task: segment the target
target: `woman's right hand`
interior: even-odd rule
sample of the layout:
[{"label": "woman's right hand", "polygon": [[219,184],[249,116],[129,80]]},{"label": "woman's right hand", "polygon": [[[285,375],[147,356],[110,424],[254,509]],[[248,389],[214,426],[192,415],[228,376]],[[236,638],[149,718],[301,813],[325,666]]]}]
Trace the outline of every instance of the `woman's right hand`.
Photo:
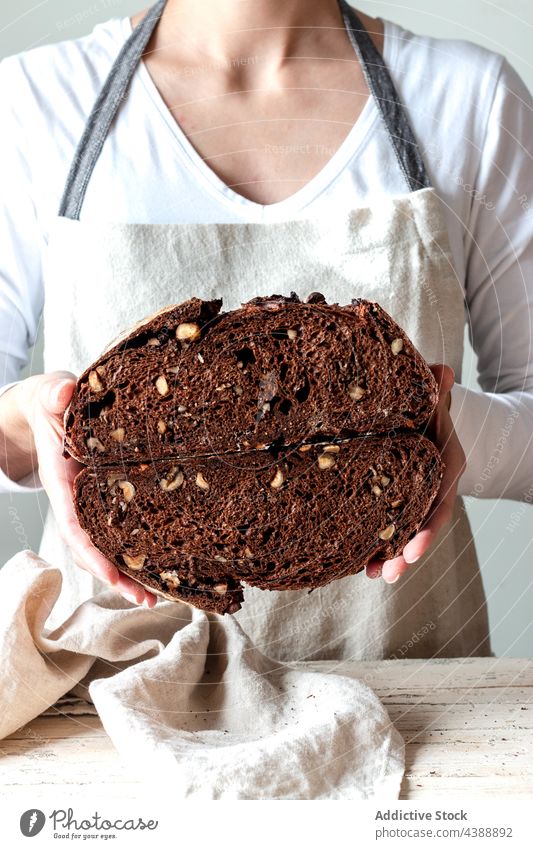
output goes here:
[{"label": "woman's right hand", "polygon": [[73,502],[72,487],[74,479],[82,467],[74,458],[63,456],[63,416],[72,396],[76,381],[75,376],[68,372],[56,372],[30,377],[8,391],[4,397],[17,392],[18,411],[27,422],[30,429],[33,446],[33,462],[38,465],[39,477],[50,501],[60,534],[70,550],[76,564],[119,592],[129,601],[152,607],[156,604],[156,597],[130,578],[119,571],[91,542],[88,536],[79,525]]}]

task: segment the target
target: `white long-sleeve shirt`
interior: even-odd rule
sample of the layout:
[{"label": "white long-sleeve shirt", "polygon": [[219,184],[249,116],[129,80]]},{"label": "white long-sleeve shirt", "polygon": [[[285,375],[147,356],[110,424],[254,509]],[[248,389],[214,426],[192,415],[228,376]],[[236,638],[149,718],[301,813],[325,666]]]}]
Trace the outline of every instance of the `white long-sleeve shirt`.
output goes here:
[{"label": "white long-sleeve shirt", "polygon": [[[459,285],[463,286],[471,341],[477,356],[481,393],[456,383],[452,391],[451,415],[467,457],[467,469],[460,482],[459,494],[532,500],[533,494],[533,361],[531,350],[533,287],[533,102],[523,82],[501,56],[469,43],[418,36],[385,21],[384,57],[408,112],[435,187],[445,205],[452,252]],[[35,49],[0,62],[0,385],[16,381],[35,337],[44,299],[41,263],[51,219],[56,216],[67,172],[92,105],[122,44],[131,32],[129,18],[108,20],[84,38]],[[143,64],[139,67],[90,180],[81,218],[145,223],[275,221],[323,214],[372,203],[373,197],[405,193],[405,184],[372,97],[354,127],[327,165],[302,189],[281,202],[264,206],[246,199],[225,185],[201,158],[169,112]],[[0,473],[0,492],[22,488]]]}]

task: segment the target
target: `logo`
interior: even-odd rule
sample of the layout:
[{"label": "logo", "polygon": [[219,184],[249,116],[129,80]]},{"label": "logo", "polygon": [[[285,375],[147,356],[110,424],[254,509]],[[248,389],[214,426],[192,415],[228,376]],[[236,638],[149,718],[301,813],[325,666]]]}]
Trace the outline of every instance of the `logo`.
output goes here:
[{"label": "logo", "polygon": [[46,818],[44,813],[37,809],[30,809],[23,813],[20,819],[20,829],[23,835],[27,837],[32,837],[40,833],[45,824]]},{"label": "logo", "polygon": [[[49,816],[54,833],[54,837],[63,838],[70,838],[71,834],[77,837],[81,837],[81,832],[90,832],[83,835],[83,839],[99,836],[108,840],[110,835],[116,837],[116,832],[133,831],[156,830],[159,824],[158,820],[149,819],[145,821],[141,816],[111,820],[96,811],[88,817],[77,819],[72,808],[65,809],[55,809]],[[24,812],[20,818],[20,830],[25,837],[33,837],[41,832],[45,824],[47,817],[40,809],[32,808]],[[104,831],[109,834],[97,834]]]}]

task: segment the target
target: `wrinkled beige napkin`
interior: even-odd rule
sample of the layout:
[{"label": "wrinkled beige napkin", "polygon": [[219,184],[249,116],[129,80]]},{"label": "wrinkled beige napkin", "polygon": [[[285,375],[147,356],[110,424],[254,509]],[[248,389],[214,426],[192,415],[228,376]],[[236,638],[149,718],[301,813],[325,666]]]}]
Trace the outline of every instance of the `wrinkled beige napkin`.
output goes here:
[{"label": "wrinkled beige napkin", "polygon": [[91,700],[118,752],[147,779],[172,784],[174,798],[237,799],[367,799],[378,793],[380,800],[397,798],[404,769],[404,744],[376,695],[362,682],[343,675],[296,669],[268,658],[253,646],[235,619],[201,612],[183,603],[160,602],[154,610],[132,606],[114,592],[106,591],[80,605],[61,627],[47,633],[45,622],[61,591],[61,571],[29,551],[16,555],[0,571],[0,646],[1,650],[0,711],[0,739],[16,730],[73,690]]}]

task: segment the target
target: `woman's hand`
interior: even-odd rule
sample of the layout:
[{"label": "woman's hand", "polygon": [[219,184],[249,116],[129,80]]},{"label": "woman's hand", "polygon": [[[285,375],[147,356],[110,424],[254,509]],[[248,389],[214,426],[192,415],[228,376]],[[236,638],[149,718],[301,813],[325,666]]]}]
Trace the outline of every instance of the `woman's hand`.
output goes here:
[{"label": "woman's hand", "polygon": [[[19,415],[29,428],[28,432],[19,436],[19,465],[21,461],[21,444],[25,439],[26,464],[30,456],[34,465],[38,465],[40,479],[49,498],[61,536],[70,549],[76,564],[119,592],[128,600],[140,604],[144,602],[151,608],[156,604],[156,597],[120,571],[99,552],[79,525],[73,504],[72,487],[74,479],[82,467],[72,457],[63,457],[63,414],[70,401],[75,385],[75,377],[66,371],[31,377],[12,388],[0,399],[15,403]],[[2,420],[7,421],[4,414]]]},{"label": "woman's hand", "polygon": [[372,560],[366,565],[367,576],[371,578],[382,576],[386,582],[393,583],[431,546],[442,527],[450,522],[452,517],[458,482],[466,467],[466,457],[453,426],[449,411],[451,397],[450,392],[454,383],[454,371],[448,366],[439,364],[430,366],[439,386],[439,402],[429,425],[428,435],[438,447],[445,465],[445,469],[440,488],[424,526],[407,544],[403,550],[402,555],[388,561]]}]

